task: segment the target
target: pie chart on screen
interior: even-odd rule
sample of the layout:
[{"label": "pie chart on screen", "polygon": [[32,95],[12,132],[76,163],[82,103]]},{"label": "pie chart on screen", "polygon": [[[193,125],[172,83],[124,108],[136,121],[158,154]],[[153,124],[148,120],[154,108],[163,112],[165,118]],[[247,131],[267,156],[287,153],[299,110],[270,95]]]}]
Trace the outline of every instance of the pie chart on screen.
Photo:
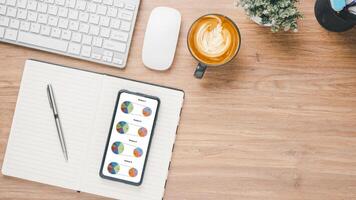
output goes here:
[{"label": "pie chart on screen", "polygon": [[112,144],[111,148],[113,152],[113,153],[117,154],[121,154],[124,150],[124,146],[122,142],[117,142],[119,141],[115,142]]},{"label": "pie chart on screen", "polygon": [[121,111],[127,114],[131,113],[132,112],[134,107],[132,103],[130,101],[126,101],[122,103],[121,106]]},{"label": "pie chart on screen", "polygon": [[121,134],[124,134],[128,132],[129,128],[129,127],[128,123],[124,121],[120,121],[116,126],[116,130]]},{"label": "pie chart on screen", "polygon": [[142,126],[139,130],[138,128],[138,135],[141,137],[145,137],[147,134],[147,129],[143,127]]},{"label": "pie chart on screen", "polygon": [[144,151],[140,148],[138,147],[134,149],[134,153],[133,151],[135,157],[137,157],[137,158],[142,156],[143,152]]},{"label": "pie chart on screen", "polygon": [[108,172],[112,174],[116,174],[120,171],[120,167],[118,163],[114,162],[111,162],[108,166],[107,168]]},{"label": "pie chart on screen", "polygon": [[129,176],[132,177],[136,177],[138,172],[137,169],[133,168],[132,167],[129,171]]},{"label": "pie chart on screen", "polygon": [[152,112],[152,111],[149,107],[145,107],[142,112],[142,114],[146,117],[150,116]]}]

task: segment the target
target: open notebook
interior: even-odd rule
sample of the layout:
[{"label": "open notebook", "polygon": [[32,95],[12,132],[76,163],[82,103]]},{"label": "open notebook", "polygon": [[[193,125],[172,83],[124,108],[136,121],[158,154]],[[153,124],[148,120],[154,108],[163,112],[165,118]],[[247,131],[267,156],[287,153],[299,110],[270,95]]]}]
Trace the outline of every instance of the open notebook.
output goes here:
[{"label": "open notebook", "polygon": [[[184,97],[184,91],[111,76],[56,65],[28,59],[25,66],[10,135],[2,168],[2,173],[6,175],[90,193],[123,200],[146,200],[163,198],[169,166]],[[159,97],[161,104],[151,145],[150,153],[148,157],[144,178],[141,186],[135,186],[103,179],[99,175],[100,166],[109,130],[116,98],[120,89],[125,89]],[[57,104],[59,109],[69,156],[69,162],[65,163],[57,134],[52,112],[49,106],[46,90],[47,83],[52,83],[55,91]]]}]

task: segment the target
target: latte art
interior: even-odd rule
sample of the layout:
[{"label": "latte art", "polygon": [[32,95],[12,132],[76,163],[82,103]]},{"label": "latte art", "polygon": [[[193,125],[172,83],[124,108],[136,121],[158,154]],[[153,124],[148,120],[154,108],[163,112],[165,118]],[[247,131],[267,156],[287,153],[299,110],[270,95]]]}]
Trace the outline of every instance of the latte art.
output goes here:
[{"label": "latte art", "polygon": [[216,25],[213,24],[208,22],[201,26],[196,35],[196,44],[197,48],[201,51],[202,54],[209,57],[217,57],[222,55],[227,51],[229,50],[231,43],[231,35],[227,30],[223,29],[223,28],[220,22]]},{"label": "latte art", "polygon": [[221,15],[206,15],[198,20],[193,24],[188,36],[188,43],[191,53],[201,62],[205,64],[212,65],[220,65],[225,63],[232,59],[238,50],[239,46],[240,37],[239,33],[237,29],[234,25],[232,21]]}]

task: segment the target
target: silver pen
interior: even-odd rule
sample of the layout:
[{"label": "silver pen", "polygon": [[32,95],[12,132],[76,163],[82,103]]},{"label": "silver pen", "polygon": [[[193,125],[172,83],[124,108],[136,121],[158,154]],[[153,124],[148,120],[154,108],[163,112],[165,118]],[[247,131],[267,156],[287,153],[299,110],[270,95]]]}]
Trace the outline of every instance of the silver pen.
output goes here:
[{"label": "silver pen", "polygon": [[47,93],[49,101],[50,106],[53,112],[55,122],[61,146],[65,159],[68,163],[68,155],[65,141],[62,128],[60,119],[58,114],[58,110],[57,108],[55,99],[53,89],[51,84],[48,84],[47,87]]}]

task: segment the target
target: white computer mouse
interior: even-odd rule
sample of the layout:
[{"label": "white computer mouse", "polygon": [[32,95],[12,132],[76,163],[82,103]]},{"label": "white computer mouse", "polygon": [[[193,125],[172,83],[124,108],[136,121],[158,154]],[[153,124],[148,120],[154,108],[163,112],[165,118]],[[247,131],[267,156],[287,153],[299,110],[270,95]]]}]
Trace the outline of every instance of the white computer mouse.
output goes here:
[{"label": "white computer mouse", "polygon": [[142,56],[143,62],[145,66],[151,69],[158,70],[165,70],[169,69],[173,62],[174,57],[177,45],[181,22],[181,15],[179,11],[175,9],[167,7],[157,7],[151,12],[146,29],[143,46],[142,52]]}]

